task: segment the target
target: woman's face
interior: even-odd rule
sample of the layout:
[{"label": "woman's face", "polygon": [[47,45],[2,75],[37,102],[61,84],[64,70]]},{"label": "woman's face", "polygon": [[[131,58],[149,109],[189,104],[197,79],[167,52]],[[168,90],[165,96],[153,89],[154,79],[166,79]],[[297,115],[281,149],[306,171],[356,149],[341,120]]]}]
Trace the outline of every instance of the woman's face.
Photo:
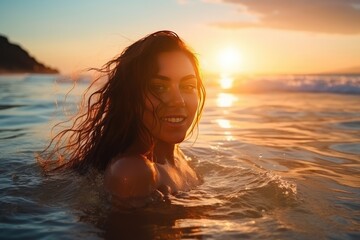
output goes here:
[{"label": "woman's face", "polygon": [[181,51],[162,52],[157,58],[159,69],[158,73],[150,80],[150,90],[147,94],[143,122],[153,136],[156,140],[168,143],[175,144],[183,141],[186,136],[187,131],[193,122],[198,106],[197,79],[194,68],[189,58]]}]

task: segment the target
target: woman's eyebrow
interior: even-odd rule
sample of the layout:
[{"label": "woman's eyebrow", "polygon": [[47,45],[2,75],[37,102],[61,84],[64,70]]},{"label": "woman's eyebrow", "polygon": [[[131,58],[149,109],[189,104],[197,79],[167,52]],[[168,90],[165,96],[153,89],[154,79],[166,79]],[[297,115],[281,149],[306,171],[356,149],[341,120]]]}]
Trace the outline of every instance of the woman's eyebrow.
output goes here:
[{"label": "woman's eyebrow", "polygon": [[189,75],[184,76],[186,77],[181,78],[182,82],[184,80],[188,80],[196,78],[194,79],[198,78],[193,74],[189,74]]},{"label": "woman's eyebrow", "polygon": [[[172,78],[163,75],[157,74],[152,78],[157,79],[158,79],[166,81],[170,81],[171,79]],[[197,77],[193,74],[188,74],[190,75],[187,75],[183,77],[180,79],[181,81],[185,80],[189,80]]]}]

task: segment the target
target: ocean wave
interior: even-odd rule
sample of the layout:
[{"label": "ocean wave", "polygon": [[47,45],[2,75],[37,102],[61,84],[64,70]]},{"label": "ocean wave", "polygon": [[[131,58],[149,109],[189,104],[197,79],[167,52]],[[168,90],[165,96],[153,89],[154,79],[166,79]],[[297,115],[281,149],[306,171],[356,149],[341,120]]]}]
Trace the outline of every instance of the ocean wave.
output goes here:
[{"label": "ocean wave", "polygon": [[231,89],[236,92],[307,92],[337,93],[348,94],[360,94],[360,75],[282,75],[278,76],[269,76],[239,77],[233,78],[233,85]]}]

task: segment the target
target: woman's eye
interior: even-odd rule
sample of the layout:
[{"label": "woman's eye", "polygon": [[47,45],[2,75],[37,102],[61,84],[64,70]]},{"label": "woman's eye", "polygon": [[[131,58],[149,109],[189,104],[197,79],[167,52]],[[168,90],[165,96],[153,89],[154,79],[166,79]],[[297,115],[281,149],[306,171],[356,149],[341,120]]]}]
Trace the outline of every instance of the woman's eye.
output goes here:
[{"label": "woman's eye", "polygon": [[151,87],[150,87],[152,91],[157,92],[155,93],[160,93],[165,91],[166,89],[167,88],[163,85],[157,84],[153,84],[155,85],[151,85]]},{"label": "woman's eye", "polygon": [[187,85],[183,85],[182,88],[183,89],[188,91],[192,91],[196,89],[196,85],[194,84],[185,84]]}]

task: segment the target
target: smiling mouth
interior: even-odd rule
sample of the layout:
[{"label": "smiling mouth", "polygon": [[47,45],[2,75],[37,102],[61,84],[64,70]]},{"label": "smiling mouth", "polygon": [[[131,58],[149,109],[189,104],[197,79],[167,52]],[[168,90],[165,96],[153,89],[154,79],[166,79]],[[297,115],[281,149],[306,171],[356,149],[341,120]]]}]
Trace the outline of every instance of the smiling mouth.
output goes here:
[{"label": "smiling mouth", "polygon": [[180,123],[184,122],[186,118],[184,117],[166,117],[162,118],[163,121],[171,123]]}]

